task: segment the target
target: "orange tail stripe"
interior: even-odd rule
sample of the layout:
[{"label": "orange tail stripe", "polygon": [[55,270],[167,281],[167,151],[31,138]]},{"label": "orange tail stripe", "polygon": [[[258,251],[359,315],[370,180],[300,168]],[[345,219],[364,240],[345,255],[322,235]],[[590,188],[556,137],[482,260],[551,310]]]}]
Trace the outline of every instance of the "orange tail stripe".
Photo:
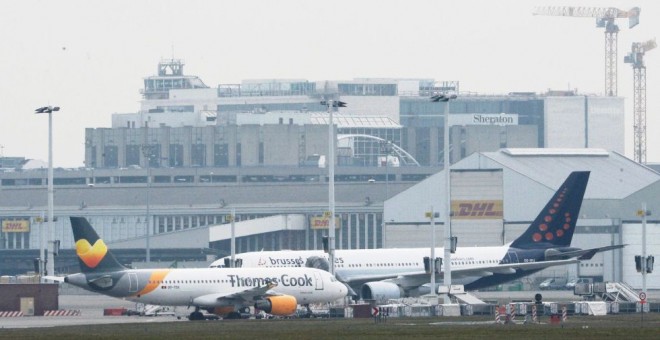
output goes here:
[{"label": "orange tail stripe", "polygon": [[170,271],[169,269],[166,269],[162,270],[156,270],[150,275],[149,282],[144,288],[135,295],[144,295],[149,293],[156,289]]}]

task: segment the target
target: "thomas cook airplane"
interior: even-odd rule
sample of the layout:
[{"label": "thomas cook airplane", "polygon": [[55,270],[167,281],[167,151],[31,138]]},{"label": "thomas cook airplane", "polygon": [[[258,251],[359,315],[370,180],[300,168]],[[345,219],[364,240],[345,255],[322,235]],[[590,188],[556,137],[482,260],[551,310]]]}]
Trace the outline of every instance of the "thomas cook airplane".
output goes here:
[{"label": "thomas cook airplane", "polygon": [[239,311],[248,310],[251,305],[272,315],[290,315],[294,313],[298,304],[304,305],[334,301],[346,297],[348,288],[325,271],[313,268],[228,268],[220,270],[207,268],[187,269],[129,269],[119,263],[85,218],[81,217],[70,217],[81,272],[63,277],[46,277],[51,280],[62,281],[98,293],[141,303],[159,305],[196,307],[189,316],[190,320],[204,319],[200,309],[231,318],[241,317]]},{"label": "thomas cook airplane", "polygon": [[[590,172],[572,172],[524,233],[511,243],[502,246],[484,247],[458,247],[451,258],[452,284],[463,284],[468,291],[495,285],[527,276],[548,267],[569,264],[592,258],[595,253],[621,248],[623,244],[582,250],[570,246]],[[420,287],[430,282],[430,268],[435,267],[429,264],[430,248],[394,248],[390,249],[374,249],[336,250],[335,271],[338,279],[348,284],[365,299],[382,298],[396,298],[421,295],[429,289]],[[322,250],[307,251],[272,251],[243,253],[235,256],[237,262],[243,267],[276,267],[309,266],[320,268],[328,268],[328,256]],[[211,267],[225,267],[230,260],[226,257],[211,263]],[[435,270],[437,282],[442,282],[444,266]],[[436,248],[435,254],[443,254],[443,248]]]}]

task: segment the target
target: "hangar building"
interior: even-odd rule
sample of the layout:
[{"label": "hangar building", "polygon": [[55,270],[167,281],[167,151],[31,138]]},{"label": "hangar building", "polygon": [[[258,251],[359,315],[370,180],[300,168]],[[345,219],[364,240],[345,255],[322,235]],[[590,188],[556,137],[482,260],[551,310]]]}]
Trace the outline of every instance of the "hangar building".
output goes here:
[{"label": "hangar building", "polygon": [[[623,249],[598,254],[588,261],[575,265],[546,269],[546,276],[592,277],[597,280],[624,281],[637,288],[641,287],[641,275],[635,271],[634,256],[641,254],[641,217],[636,214],[645,202],[651,214],[647,221],[647,255],[660,253],[660,220],[653,216],[660,210],[660,174],[617,153],[600,149],[502,149],[495,152],[476,153],[453,165],[451,171],[452,235],[457,236],[459,246],[476,246],[499,245],[511,242],[527,228],[571,171],[591,171],[572,246],[588,248],[622,244],[626,245]],[[429,247],[430,223],[424,214],[431,209],[442,212],[436,224],[437,245],[443,246],[445,182],[443,170],[386,201],[384,209],[385,230],[384,244],[388,247]],[[459,203],[477,204],[493,203],[490,215],[476,209],[470,214],[459,214]],[[660,274],[656,271],[646,278],[650,288],[660,289]]]}]

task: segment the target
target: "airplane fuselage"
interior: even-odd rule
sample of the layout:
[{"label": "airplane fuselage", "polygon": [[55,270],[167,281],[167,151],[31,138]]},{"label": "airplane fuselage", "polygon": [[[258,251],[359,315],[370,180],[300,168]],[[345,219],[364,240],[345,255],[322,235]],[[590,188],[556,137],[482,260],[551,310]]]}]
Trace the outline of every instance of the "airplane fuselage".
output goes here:
[{"label": "airplane fuselage", "polygon": [[328,273],[308,268],[283,268],[266,271],[256,268],[229,268],[220,270],[207,268],[197,269],[141,269],[102,273],[80,273],[67,276],[66,282],[88,290],[131,301],[152,304],[179,306],[202,305],[202,307],[218,307],[229,305],[229,300],[221,300],[204,305],[196,299],[221,292],[225,294],[237,294],[248,289],[274,284],[273,291],[279,294],[294,296],[299,304],[326,302],[342,298],[345,294],[345,286]]},{"label": "airplane fuselage", "polygon": [[[451,271],[469,273],[465,275],[456,275],[451,283],[465,285],[467,289],[473,290],[506,282],[538,271],[544,268],[520,270],[505,268],[498,270],[492,268],[503,267],[518,263],[537,264],[542,268],[547,249],[540,248],[530,249],[517,249],[506,246],[476,247],[459,247],[451,257]],[[384,248],[382,249],[372,249],[336,250],[335,263],[335,270],[340,279],[353,285],[369,281],[370,277],[384,277],[395,278],[425,271],[424,257],[430,257],[430,248]],[[309,257],[321,257],[328,261],[328,254],[320,250],[309,251],[269,251],[245,253],[236,255],[244,267],[268,268],[281,267],[304,267]],[[406,290],[422,285],[430,281],[430,277],[417,276],[416,278],[399,279],[397,282]],[[555,247],[553,250],[559,253],[577,248]],[[223,266],[224,258],[212,263],[212,266]],[[437,283],[443,283],[443,274],[436,274]],[[435,254],[444,254],[444,248],[435,248]]]}]

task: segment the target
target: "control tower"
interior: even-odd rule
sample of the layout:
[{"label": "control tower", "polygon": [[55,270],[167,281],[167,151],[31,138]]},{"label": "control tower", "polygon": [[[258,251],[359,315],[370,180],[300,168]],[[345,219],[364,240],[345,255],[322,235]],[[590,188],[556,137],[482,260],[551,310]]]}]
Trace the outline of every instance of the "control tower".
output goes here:
[{"label": "control tower", "polygon": [[169,89],[185,89],[208,88],[198,76],[187,76],[183,74],[183,68],[184,64],[181,59],[162,59],[158,65],[158,75],[144,78],[144,88],[140,91],[145,100],[169,99]]}]

